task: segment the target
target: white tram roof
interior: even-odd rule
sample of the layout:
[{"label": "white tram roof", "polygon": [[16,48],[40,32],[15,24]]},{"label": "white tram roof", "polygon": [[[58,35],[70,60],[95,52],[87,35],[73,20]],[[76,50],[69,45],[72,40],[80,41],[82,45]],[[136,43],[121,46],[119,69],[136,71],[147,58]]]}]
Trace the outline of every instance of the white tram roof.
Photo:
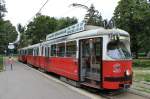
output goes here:
[{"label": "white tram roof", "polygon": [[120,29],[106,29],[102,27],[94,26],[90,25],[86,25],[86,22],[84,21],[81,22],[76,24],[63,29],[47,35],[46,37],[46,41],[50,40],[48,41],[58,38],[62,38],[67,36],[68,37],[79,37],[79,35],[82,36],[80,35],[84,36],[87,35],[85,36],[95,35],[95,33],[98,35],[104,35],[113,34],[128,35],[128,33]]},{"label": "white tram roof", "polygon": [[119,35],[117,34],[125,36],[129,36],[128,32],[125,31],[120,29],[107,29],[100,27],[97,29],[85,31],[78,33],[68,36],[68,39],[76,39],[80,38],[78,39],[83,38],[95,36],[101,36],[101,37],[105,35],[112,35],[110,34],[114,35],[113,34]]},{"label": "white tram roof", "polygon": [[23,48],[22,49],[22,50],[38,47],[41,45],[51,44],[59,42],[72,40],[86,38],[90,37],[101,36],[101,37],[105,35],[118,35],[129,36],[128,32],[125,31],[120,29],[106,29],[102,27],[95,26],[89,25],[87,25],[83,22],[79,23],[78,23],[74,25],[73,25],[61,30],[50,34],[46,36],[46,41],[41,43],[36,44]]},{"label": "white tram roof", "polygon": [[60,42],[73,40],[80,39],[88,38],[93,37],[103,37],[105,35],[118,35],[130,37],[129,36],[128,32],[125,31],[120,29],[107,29],[100,27],[96,29],[92,29],[90,30],[84,31],[70,35],[63,37],[58,38],[50,40],[47,41],[42,43],[42,45],[48,44],[59,43]]},{"label": "white tram roof", "polygon": [[25,47],[18,50],[24,50],[32,48],[39,47],[40,45],[40,43],[37,44],[31,45],[30,45],[27,47]]}]

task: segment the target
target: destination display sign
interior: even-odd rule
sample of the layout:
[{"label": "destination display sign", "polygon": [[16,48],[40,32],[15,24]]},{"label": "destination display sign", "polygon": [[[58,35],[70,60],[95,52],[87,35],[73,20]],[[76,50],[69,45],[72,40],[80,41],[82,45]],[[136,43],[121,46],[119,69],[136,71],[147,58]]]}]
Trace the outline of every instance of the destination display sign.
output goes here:
[{"label": "destination display sign", "polygon": [[81,22],[76,24],[68,27],[64,29],[58,31],[50,34],[46,36],[46,40],[49,40],[61,37],[69,35],[80,32],[85,30],[85,25],[86,25],[85,21],[83,21]]},{"label": "destination display sign", "polygon": [[9,49],[14,49],[15,47],[13,43],[9,43],[8,48]]}]

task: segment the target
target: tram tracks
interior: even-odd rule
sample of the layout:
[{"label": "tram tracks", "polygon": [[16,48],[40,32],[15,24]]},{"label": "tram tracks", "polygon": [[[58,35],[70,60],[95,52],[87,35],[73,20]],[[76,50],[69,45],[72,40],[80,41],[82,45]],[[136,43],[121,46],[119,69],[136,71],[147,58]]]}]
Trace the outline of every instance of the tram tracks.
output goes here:
[{"label": "tram tracks", "polygon": [[125,90],[113,91],[100,90],[96,90],[88,88],[84,88],[82,89],[90,92],[96,96],[100,95],[99,96],[99,98],[97,99],[150,99],[150,97],[138,92],[135,90],[134,91],[131,87],[129,90]]},{"label": "tram tracks", "polygon": [[149,95],[150,91],[150,83],[149,82],[141,81],[134,81],[132,86],[129,91],[132,93],[137,94],[142,96],[147,97],[150,99],[150,93]]},{"label": "tram tracks", "polygon": [[115,93],[111,94],[100,93],[100,96],[104,97],[106,99],[150,99],[150,97],[147,97],[140,94],[136,93],[132,91],[133,92],[129,91],[126,91],[124,92],[116,94],[118,93],[113,94]]}]

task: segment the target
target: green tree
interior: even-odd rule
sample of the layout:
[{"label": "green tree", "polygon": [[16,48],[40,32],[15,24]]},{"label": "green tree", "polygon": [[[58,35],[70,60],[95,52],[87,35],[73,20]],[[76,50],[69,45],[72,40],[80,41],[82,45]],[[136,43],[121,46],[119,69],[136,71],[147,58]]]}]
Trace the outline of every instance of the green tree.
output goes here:
[{"label": "green tree", "polygon": [[4,19],[3,19],[5,15],[5,14],[7,11],[5,7],[5,1],[4,0],[0,0],[0,53],[4,53],[4,49],[5,50],[9,49],[7,48],[8,44],[14,42],[16,40],[17,34],[16,28],[13,26],[9,20],[4,21]]},{"label": "green tree", "polygon": [[56,24],[56,19],[53,17],[51,17],[42,15],[40,16],[39,16],[33,19],[34,20],[27,25],[27,30],[25,31],[29,42],[29,44],[33,44],[41,42],[39,41],[41,40],[45,40],[47,34],[48,34],[56,30],[57,22]]},{"label": "green tree", "polygon": [[15,41],[17,36],[17,32],[15,27],[12,25],[10,21],[3,21],[3,23],[4,24],[0,25],[0,36],[1,34],[0,39],[0,45],[1,47],[0,52],[3,53],[5,49],[6,51],[7,49],[8,44]]},{"label": "green tree", "polygon": [[24,27],[19,23],[17,26],[17,28],[18,32],[23,33],[25,31],[25,27]]},{"label": "green tree", "polygon": [[97,9],[96,11],[94,5],[91,5],[91,6],[88,11],[85,17],[85,19],[88,19],[87,24],[89,25],[102,26],[103,26],[103,20],[101,15]]},{"label": "green tree", "polygon": [[57,29],[55,30],[59,30],[74,24],[78,22],[76,18],[75,17],[71,18],[67,17],[64,17],[57,20]]},{"label": "green tree", "polygon": [[75,18],[69,18],[69,17],[57,19],[56,18],[42,15],[39,15],[35,17],[27,26],[27,28],[25,32],[23,33],[22,34],[23,37],[21,38],[23,38],[20,44],[21,44],[20,47],[21,47],[34,44],[38,43],[42,40],[45,40],[47,34],[49,34],[61,29],[62,29],[73,24],[77,23],[77,19]]},{"label": "green tree", "polygon": [[129,32],[131,36],[131,46],[132,52],[134,52],[136,56],[137,59],[138,57],[138,53],[140,49],[146,45],[147,45],[146,42],[148,43],[149,42],[150,44],[149,37],[148,37],[150,34],[149,30],[150,28],[149,22],[150,24],[150,6],[147,2],[146,0],[121,0],[115,10],[114,15],[115,22],[117,27],[125,30]]},{"label": "green tree", "polygon": [[17,25],[17,29],[20,34],[20,38],[21,38],[17,47],[20,48],[24,46],[28,46],[27,45],[26,41],[27,42],[26,40],[27,36],[25,34],[25,27],[23,27],[20,23]]}]

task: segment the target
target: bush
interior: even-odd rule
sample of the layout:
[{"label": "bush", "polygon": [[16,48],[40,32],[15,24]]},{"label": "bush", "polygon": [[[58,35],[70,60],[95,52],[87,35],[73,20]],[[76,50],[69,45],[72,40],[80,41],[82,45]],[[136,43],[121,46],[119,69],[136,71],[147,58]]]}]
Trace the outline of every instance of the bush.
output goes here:
[{"label": "bush", "polygon": [[150,69],[150,59],[137,59],[133,60],[133,67],[137,67],[148,68],[149,67]]},{"label": "bush", "polygon": [[4,57],[0,56],[0,72],[3,68],[3,58]]}]

